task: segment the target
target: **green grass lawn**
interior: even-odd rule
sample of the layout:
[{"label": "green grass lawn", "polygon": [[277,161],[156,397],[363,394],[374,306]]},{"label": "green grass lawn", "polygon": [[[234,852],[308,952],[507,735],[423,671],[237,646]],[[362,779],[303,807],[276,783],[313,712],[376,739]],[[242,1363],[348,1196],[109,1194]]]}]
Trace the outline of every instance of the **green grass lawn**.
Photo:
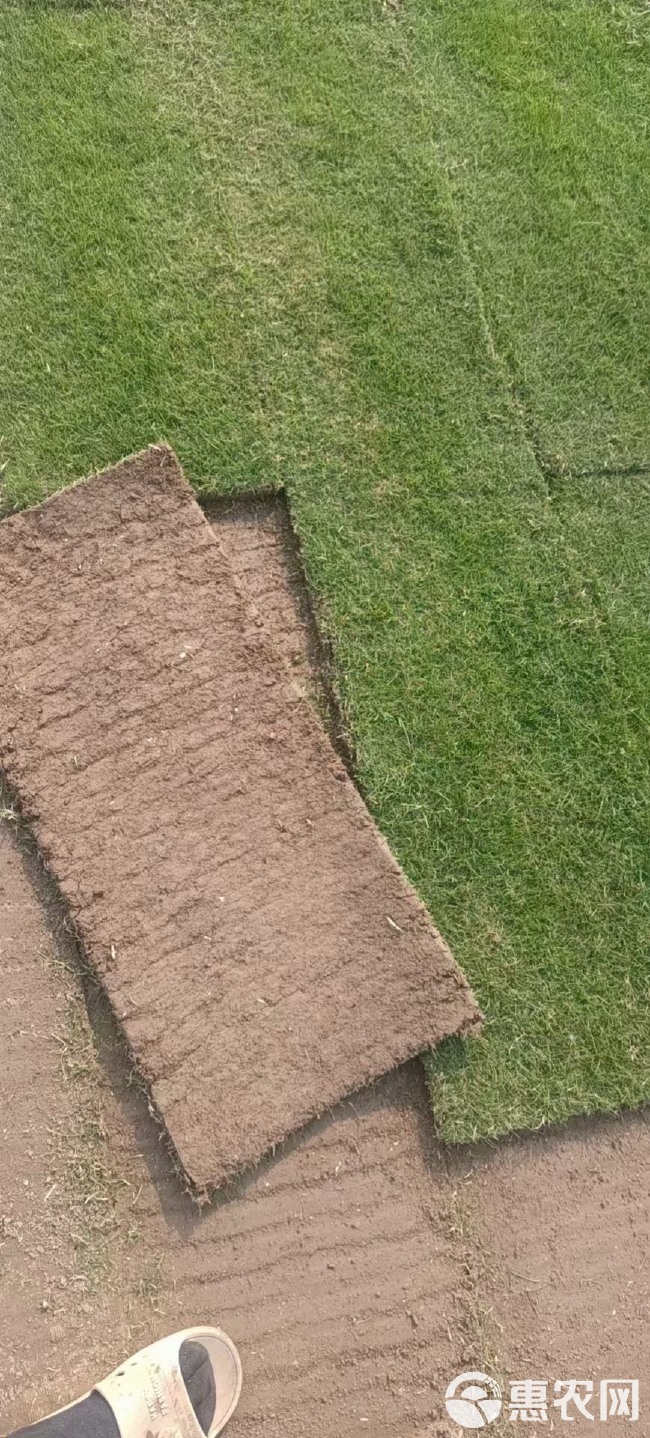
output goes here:
[{"label": "green grass lawn", "polygon": [[648,404],[650,245],[650,8],[645,0],[442,0],[418,6],[417,45],[430,75],[443,136],[439,153],[450,183],[497,352],[507,363],[529,432],[543,465],[553,472],[650,466],[650,413]]},{"label": "green grass lawn", "polygon": [[4,505],[13,508],[156,439],[169,439],[201,494],[285,485],[324,623],[335,644],[339,688],[365,797],[475,986],[487,1018],[483,1039],[441,1050],[430,1063],[435,1118],[447,1139],[464,1140],[650,1098],[647,748],[649,551],[647,355],[648,95],[647,5],[583,0],[402,0],[397,8],[378,0],[134,0],[133,4],[24,0],[0,11],[0,256],[0,388]]}]

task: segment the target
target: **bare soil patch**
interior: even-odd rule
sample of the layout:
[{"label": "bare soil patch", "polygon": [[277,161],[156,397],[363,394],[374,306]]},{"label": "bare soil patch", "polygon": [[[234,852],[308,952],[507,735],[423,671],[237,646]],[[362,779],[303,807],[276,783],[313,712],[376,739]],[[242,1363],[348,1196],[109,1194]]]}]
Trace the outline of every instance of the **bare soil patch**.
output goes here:
[{"label": "bare soil patch", "polygon": [[379,834],[309,702],[293,687],[284,662],[269,642],[261,618],[248,608],[228,562],[169,450],[163,446],[91,479],[0,526],[0,745],[7,770],[77,925],[87,956],[100,975],[185,1171],[197,1189],[205,1190],[245,1167],[329,1105],[451,1033],[471,1031],[479,1017],[471,992],[440,935]]},{"label": "bare soil patch", "polygon": [[[67,1032],[68,1007],[65,986],[55,978],[56,949],[25,873],[10,824],[4,819],[0,826],[0,971],[2,978],[0,1002],[0,1145],[0,1390],[3,1418],[7,1407],[23,1402],[31,1376],[32,1334],[36,1323],[43,1327],[50,1303],[65,1304],[69,1293],[78,1299],[74,1246],[67,1226],[61,1219],[61,1201],[65,1191],[65,1164],[62,1160],[60,1136],[75,1130],[77,1114],[71,1089],[62,1082],[61,1051]],[[57,1341],[45,1345],[45,1370],[57,1361]]]},{"label": "bare soil patch", "polygon": [[112,1165],[104,1119],[105,1078],[98,1066],[79,977],[77,951],[59,904],[21,827],[11,818],[1,817],[0,828],[0,1145],[0,1426],[3,1430],[34,1420],[84,1387],[86,1374],[106,1362],[106,1333],[122,1351],[129,1350],[151,1321],[148,1303],[138,1317],[138,1281],[118,1292],[112,1279],[123,1235],[127,1251],[129,1224],[122,1221],[122,1202],[129,1186]]},{"label": "bare soil patch", "polygon": [[[575,1413],[569,1430],[555,1412],[556,1431],[583,1434],[599,1427],[599,1386],[602,1380],[641,1380],[640,1433],[650,1432],[650,1389],[647,1360],[650,1337],[650,1115],[648,1111],[619,1117],[577,1120],[569,1126],[494,1146],[471,1148],[450,1159],[450,1175],[463,1195],[476,1269],[481,1272],[481,1301],[497,1322],[493,1338],[502,1371],[513,1378],[538,1377],[552,1382],[574,1378],[594,1382],[593,1422]],[[605,1431],[626,1432],[625,1419],[611,1419]]]}]

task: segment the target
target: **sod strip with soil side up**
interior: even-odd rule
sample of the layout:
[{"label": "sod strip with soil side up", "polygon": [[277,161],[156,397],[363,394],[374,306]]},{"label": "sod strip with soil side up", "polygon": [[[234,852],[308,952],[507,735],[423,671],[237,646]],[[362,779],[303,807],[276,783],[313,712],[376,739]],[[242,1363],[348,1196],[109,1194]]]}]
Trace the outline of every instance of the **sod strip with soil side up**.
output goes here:
[{"label": "sod strip with soil side up", "polygon": [[0,748],[3,763],[74,917],[89,960],[100,975],[186,1173],[198,1191],[218,1185],[331,1104],[447,1035],[474,1031],[480,1018],[470,989],[374,824],[314,713],[247,608],[237,582],[171,451],[162,445],[0,525]]}]

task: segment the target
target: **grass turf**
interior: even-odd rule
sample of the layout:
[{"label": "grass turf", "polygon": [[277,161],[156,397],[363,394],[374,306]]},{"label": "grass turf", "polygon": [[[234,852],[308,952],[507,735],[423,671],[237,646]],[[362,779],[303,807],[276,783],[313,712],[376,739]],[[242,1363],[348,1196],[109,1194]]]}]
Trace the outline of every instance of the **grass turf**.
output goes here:
[{"label": "grass turf", "polygon": [[650,352],[650,167],[647,160],[650,101],[650,7],[640,0],[492,0],[442,0],[417,6],[416,45],[430,76],[442,133],[439,154],[458,206],[465,241],[481,287],[494,344],[507,365],[530,432],[543,463],[554,471],[650,466],[650,410],[648,404],[648,356]]},{"label": "grass turf", "polygon": [[[169,439],[201,493],[286,484],[324,622],[335,641],[341,698],[356,745],[361,785],[385,832],[475,984],[488,1019],[484,1039],[445,1048],[430,1065],[434,1106],[445,1137],[462,1140],[646,1099],[650,1092],[646,902],[647,828],[647,490],[642,477],[544,480],[535,446],[582,466],[639,454],[643,415],[632,377],[638,304],[597,343],[614,265],[601,202],[601,140],[594,147],[593,203],[579,201],[603,243],[601,277],[581,291],[574,244],[560,245],[567,169],[559,179],[556,254],[564,254],[569,310],[538,276],[534,238],[495,212],[502,174],[519,176],[518,213],[534,218],[557,192],[538,175],[543,142],[525,109],[526,35],[538,55],[540,21],[518,0],[482,8],[510,22],[523,56],[512,113],[468,72],[482,53],[478,26],[461,38],[451,5],[409,0],[401,9],[353,0],[276,0],[264,8],[245,0],[141,0],[133,6],[29,2],[1,12],[2,359],[5,502],[12,507],[160,437]],[[628,137],[620,165],[637,142],[629,137],[628,28],[617,28],[601,4],[602,44],[619,79],[606,100]],[[580,5],[545,0],[543,85],[553,73],[552,24],[582,13]],[[475,166],[475,138],[491,105],[483,163]],[[630,244],[644,222],[628,195]],[[595,427],[583,425],[579,385],[588,396]],[[460,176],[464,132],[472,183]],[[529,124],[529,168],[519,166]],[[568,48],[578,70],[585,50]]]}]

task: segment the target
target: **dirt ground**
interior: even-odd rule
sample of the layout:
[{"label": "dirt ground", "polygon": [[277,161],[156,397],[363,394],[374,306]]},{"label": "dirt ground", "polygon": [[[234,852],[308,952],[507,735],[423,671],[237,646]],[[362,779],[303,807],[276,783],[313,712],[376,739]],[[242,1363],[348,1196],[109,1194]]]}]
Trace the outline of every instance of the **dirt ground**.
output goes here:
[{"label": "dirt ground", "polygon": [[[650,1343],[650,1115],[586,1122],[495,1146],[445,1152],[434,1141],[420,1066],[415,1062],[330,1112],[202,1210],[184,1193],[145,1098],[136,1085],[101,996],[81,980],[76,950],[57,902],[17,824],[8,816],[0,820],[0,1131],[0,1428],[7,1430],[78,1394],[136,1347],[172,1329],[201,1320],[222,1322],[240,1346],[246,1378],[241,1404],[229,1430],[235,1438],[346,1438],[365,1432],[379,1438],[437,1438],[461,1432],[444,1414],[444,1389],[464,1369],[486,1368],[506,1379],[589,1379],[641,1379],[640,1434],[650,1432],[646,1357]],[[239,569],[309,686],[314,682],[302,647],[306,617],[287,582],[293,559],[281,509],[264,505],[218,511],[216,516]],[[599,1424],[578,1417],[567,1431],[580,1438]],[[551,1408],[546,1431],[565,1432],[558,1410]],[[624,1433],[626,1420],[618,1417],[608,1428]],[[513,1431],[500,1419],[489,1431]]]}]

